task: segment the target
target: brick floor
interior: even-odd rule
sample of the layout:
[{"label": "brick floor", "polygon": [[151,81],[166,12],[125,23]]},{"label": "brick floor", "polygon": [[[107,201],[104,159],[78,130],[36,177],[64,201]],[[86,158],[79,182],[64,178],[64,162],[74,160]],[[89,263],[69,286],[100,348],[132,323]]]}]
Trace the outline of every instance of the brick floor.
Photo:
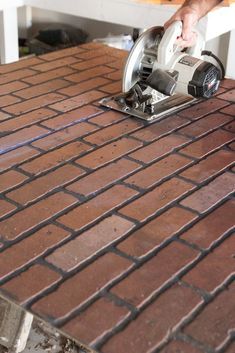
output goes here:
[{"label": "brick floor", "polygon": [[235,305],[235,239],[234,226],[235,202],[233,196],[235,185],[234,150],[235,80],[224,80],[216,97],[199,103],[167,118],[150,124],[101,107],[96,102],[101,98],[119,91],[125,52],[96,44],[87,44],[79,47],[67,49],[0,67],[0,293],[52,324],[96,352],[107,353],[234,353]]}]

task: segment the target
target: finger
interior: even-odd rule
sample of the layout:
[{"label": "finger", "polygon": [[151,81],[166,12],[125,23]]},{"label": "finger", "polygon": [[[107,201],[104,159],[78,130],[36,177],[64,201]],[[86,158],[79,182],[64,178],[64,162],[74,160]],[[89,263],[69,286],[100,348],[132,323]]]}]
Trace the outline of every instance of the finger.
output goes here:
[{"label": "finger", "polygon": [[192,36],[193,31],[192,30],[195,24],[194,20],[194,16],[191,14],[187,14],[186,16],[185,14],[183,21],[182,36],[183,40],[188,41],[189,41]]}]

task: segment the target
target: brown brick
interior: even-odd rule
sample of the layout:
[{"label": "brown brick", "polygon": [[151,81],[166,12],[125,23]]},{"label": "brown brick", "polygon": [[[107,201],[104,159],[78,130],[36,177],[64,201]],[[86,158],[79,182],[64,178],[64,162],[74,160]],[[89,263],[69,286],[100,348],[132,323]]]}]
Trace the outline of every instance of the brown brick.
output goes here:
[{"label": "brown brick", "polygon": [[171,152],[175,149],[187,143],[189,140],[185,137],[172,134],[172,135],[164,137],[158,141],[154,142],[147,146],[142,148],[135,152],[130,155],[131,157],[144,162],[149,163]]},{"label": "brown brick", "polygon": [[235,179],[233,174],[225,173],[218,177],[209,184],[196,191],[191,195],[184,199],[181,204],[187,207],[189,207],[202,213],[208,211],[212,207],[222,200],[227,196],[234,192],[235,183]]},{"label": "brown brick", "polygon": [[235,102],[235,89],[234,89],[227,91],[228,92],[222,94],[218,96],[218,98],[228,101],[230,101]]},{"label": "brown brick", "polygon": [[1,193],[11,188],[20,184],[26,180],[27,178],[26,176],[16,171],[12,170],[11,170],[0,175],[0,193]]},{"label": "brown brick", "polygon": [[228,89],[234,88],[235,87],[235,83],[233,79],[225,79],[221,81],[220,86],[224,87]]},{"label": "brown brick", "polygon": [[206,217],[201,220],[189,230],[181,235],[181,238],[191,243],[197,244],[199,246],[203,248],[208,248],[216,241],[220,238],[228,231],[233,228],[234,224],[235,205],[235,201],[229,201],[224,204],[218,208]]},{"label": "brown brick", "polygon": [[188,343],[187,342],[174,340],[175,341],[172,341],[168,344],[161,350],[160,349],[160,353],[202,353],[202,351],[195,347],[194,347]]},{"label": "brown brick", "polygon": [[97,260],[86,268],[67,280],[55,291],[33,305],[32,310],[41,316],[55,318],[61,318],[67,316],[96,294],[111,282],[118,278],[132,266],[131,262],[128,260],[111,253],[108,253]]},{"label": "brown brick", "polygon": [[150,352],[163,341],[177,324],[199,303],[200,299],[195,292],[188,288],[184,288],[177,285],[169,289],[156,300],[122,331],[109,340],[107,344],[102,349],[102,353],[115,353],[119,352],[138,353],[146,353],[146,348]]},{"label": "brown brick", "polygon": [[28,68],[26,67],[31,67],[34,65],[42,63],[42,62],[43,61],[36,57],[32,57],[34,58],[27,58],[27,60],[21,60],[13,63],[2,65],[0,67],[0,73],[3,74],[10,72],[13,72],[13,75],[18,69],[17,73],[20,71],[19,69]]},{"label": "brown brick", "polygon": [[220,111],[223,113],[225,113],[230,115],[234,117],[235,113],[235,104],[232,104],[230,105]]},{"label": "brown brick", "polygon": [[[69,67],[62,67],[64,68],[60,68],[49,71],[51,72],[39,73],[33,75],[35,76],[28,77],[24,78],[23,81],[33,85],[35,85],[61,77],[68,75],[69,75],[75,72],[76,71]],[[30,76],[29,74],[26,76]]]},{"label": "brown brick", "polygon": [[61,79],[56,79],[48,82],[44,83],[31,87],[24,89],[21,90],[15,93],[15,95],[25,99],[29,99],[40,95],[55,91],[56,90],[60,89],[69,85],[70,84],[66,81]]},{"label": "brown brick", "polygon": [[[62,102],[51,105],[50,106],[51,108],[59,111],[66,112],[88,104],[98,99],[104,98],[105,94],[101,92],[93,90],[90,91],[79,95],[78,95],[68,99],[64,99]],[[59,100],[58,98],[57,101]]]},{"label": "brown brick", "polygon": [[235,283],[233,282],[228,289],[219,294],[213,301],[209,303],[199,315],[195,318],[193,322],[186,327],[185,332],[194,338],[206,344],[211,347],[215,348],[222,344],[225,339],[229,336],[230,332],[234,327],[235,323],[234,307],[235,289]]},{"label": "brown brick", "polygon": [[95,169],[115,160],[128,153],[136,149],[142,145],[142,143],[125,137],[117,141],[109,144],[94,151],[90,153],[86,156],[80,158],[76,160],[76,162],[86,167],[93,169]]},{"label": "brown brick", "polygon": [[38,157],[30,162],[27,162],[22,165],[21,168],[26,171],[35,175],[37,175],[41,173],[51,169],[62,164],[63,163],[75,157],[84,152],[89,150],[91,147],[80,142],[74,142],[60,148]]},{"label": "brown brick", "polygon": [[0,138],[0,142],[1,146],[0,149],[0,153],[1,153],[8,150],[31,141],[37,138],[42,137],[48,134],[50,132],[46,129],[35,125],[34,126],[28,127],[21,130],[17,132],[11,134],[4,137]]},{"label": "brown brick", "polygon": [[177,242],[173,242],[163,249],[153,258],[132,273],[118,284],[112,288],[111,292],[135,306],[139,307],[143,306],[150,297],[163,285],[194,260],[197,256],[198,252]]},{"label": "brown brick", "polygon": [[67,183],[68,183],[77,178],[85,172],[80,169],[71,165],[66,165],[48,174],[30,182],[7,194],[7,197],[23,205],[24,205],[41,197],[56,188],[62,186]]},{"label": "brown brick", "polygon": [[4,74],[3,73],[0,77],[0,85],[8,83],[12,81],[20,80],[21,79],[25,79],[29,76],[34,77],[32,76],[36,74],[36,72],[30,69],[22,69],[20,70]]},{"label": "brown brick", "polygon": [[116,50],[114,51],[111,47],[107,46],[105,46],[101,45],[101,46],[94,50],[84,51],[80,53],[79,53],[75,56],[81,59],[86,60],[102,56],[104,56],[104,54],[109,55],[111,55],[117,58],[118,54]]},{"label": "brown brick", "polygon": [[233,153],[229,151],[221,150],[219,151],[214,153],[205,159],[199,162],[198,164],[194,165],[183,172],[180,175],[184,177],[192,180],[198,183],[200,183],[215,175],[223,170],[232,164],[233,164],[234,160],[234,153]]},{"label": "brown brick", "polygon": [[65,225],[74,229],[78,230],[100,218],[102,216],[119,206],[133,197],[137,194],[137,192],[124,186],[117,185],[74,209],[70,212],[63,216],[58,219],[58,221]]},{"label": "brown brick", "polygon": [[117,69],[123,69],[124,67],[124,65],[126,61],[125,57],[123,60],[117,60],[107,64],[109,67]]},{"label": "brown brick", "polygon": [[154,250],[166,240],[173,236],[193,220],[196,218],[196,215],[186,210],[177,207],[173,207],[141,228],[136,231],[118,245],[117,248],[123,252],[127,253],[129,255],[137,257],[141,257],[146,255],[150,252]]},{"label": "brown brick", "polygon": [[118,69],[120,70],[114,71],[112,72],[104,75],[104,77],[109,79],[112,80],[116,81],[117,80],[121,80],[123,76],[123,69]]},{"label": "brown brick", "polygon": [[48,257],[47,256],[47,261],[58,267],[66,271],[70,271],[80,265],[84,262],[99,254],[103,250],[115,242],[120,239],[134,227],[133,223],[114,215],[109,217],[102,221],[97,225],[93,226],[90,230],[86,231],[73,240],[58,249],[54,252]]},{"label": "brown brick", "polygon": [[3,171],[9,168],[14,165],[14,166],[21,163],[30,158],[39,154],[39,152],[27,146],[25,146],[20,148],[19,148],[10,152],[1,155],[0,162],[0,171]]},{"label": "brown brick", "polygon": [[25,88],[29,86],[25,83],[19,81],[15,81],[15,82],[8,83],[0,86],[0,95],[4,95],[9,94],[14,92]]},{"label": "brown brick", "polygon": [[234,353],[235,351],[235,341],[231,343],[228,348],[225,352],[226,353]]},{"label": "brown brick", "polygon": [[152,186],[158,182],[171,175],[176,173],[192,162],[190,159],[174,154],[169,156],[140,171],[136,173],[132,176],[125,180],[125,182],[142,188],[147,188]]},{"label": "brown brick", "polygon": [[55,112],[51,110],[46,108],[42,108],[42,109],[35,110],[32,112],[20,115],[19,117],[13,118],[6,121],[0,123],[0,131],[3,132],[7,132],[11,131],[12,132],[14,131],[33,124],[34,123],[40,122],[50,117],[52,117],[56,114]]},{"label": "brown brick", "polygon": [[159,186],[158,186],[153,190],[142,196],[136,200],[132,202],[120,210],[121,213],[129,217],[131,217],[140,221],[143,221],[152,216],[158,211],[184,195],[186,193],[194,188],[194,186],[181,180],[174,178],[170,179],[172,180],[167,181]]},{"label": "brown brick", "polygon": [[106,298],[101,298],[92,304],[89,308],[69,322],[62,328],[63,331],[83,342],[89,345],[93,345],[99,340],[106,334],[110,332],[119,324],[129,315],[128,309],[123,306],[118,306],[113,302]]},{"label": "brown brick", "polygon": [[18,115],[24,113],[28,112],[28,111],[43,107],[45,106],[61,100],[65,97],[61,95],[56,93],[48,93],[48,94],[38,97],[27,100],[20,103],[15,104],[8,107],[4,108],[4,110],[10,113]]},{"label": "brown brick", "polygon": [[127,118],[128,117],[124,114],[119,112],[113,111],[110,110],[95,117],[89,120],[91,121],[91,122],[99,125],[104,127],[112,124],[123,120]]},{"label": "brown brick", "polygon": [[6,114],[2,112],[0,112],[0,122],[1,122],[11,117],[9,114]]},{"label": "brown brick", "polygon": [[20,100],[20,99],[14,96],[9,95],[5,95],[0,97],[0,106],[1,108],[4,107],[8,106],[12,104],[14,104],[21,101]]},{"label": "brown brick", "polygon": [[101,77],[97,77],[99,78],[94,78],[84,82],[76,84],[77,85],[72,85],[66,88],[60,90],[59,93],[70,96],[72,97],[90,90],[97,88],[102,85],[109,82],[110,81],[106,79]]},{"label": "brown brick", "polygon": [[192,107],[183,110],[178,113],[181,116],[191,119],[198,119],[208,114],[216,111],[228,105],[229,103],[216,98],[212,98],[209,100],[207,100],[192,106]]},{"label": "brown brick", "polygon": [[226,125],[225,124],[224,129],[233,133],[234,135],[235,133],[235,121],[234,120],[232,121]]},{"label": "brown brick", "polygon": [[77,202],[75,198],[67,194],[60,192],[49,197],[44,199],[29,207],[20,211],[9,218],[0,222],[1,232],[1,236],[5,239],[12,240],[18,237],[25,232],[30,230],[45,221],[54,216],[58,213],[64,210],[68,207]]},{"label": "brown brick", "polygon": [[110,126],[98,131],[87,137],[84,140],[97,145],[102,145],[112,140],[127,134],[140,128],[143,124],[141,121],[127,120],[125,120],[114,125]]},{"label": "brown brick", "polygon": [[109,55],[104,55],[97,58],[93,58],[88,60],[83,61],[79,63],[71,65],[71,67],[82,71],[88,69],[92,69],[90,68],[96,67],[100,65],[104,65],[112,62],[115,61],[115,58]]},{"label": "brown brick", "polygon": [[19,303],[22,304],[33,298],[40,293],[59,281],[61,279],[61,275],[50,269],[45,266],[40,265],[36,264],[31,267],[27,270],[16,277],[9,281],[1,287],[2,290]]},{"label": "brown brick", "polygon": [[109,94],[114,94],[121,93],[122,91],[122,85],[120,81],[116,82],[113,82],[106,85],[100,88],[100,90]]},{"label": "brown brick", "polygon": [[235,142],[234,142],[230,144],[229,147],[232,151],[235,151]]},{"label": "brown brick", "polygon": [[43,138],[32,143],[32,146],[41,148],[41,149],[45,150],[49,150],[76,139],[89,133],[97,129],[96,127],[90,124],[85,122],[81,122],[81,123],[68,127],[65,129],[49,135],[49,136]]},{"label": "brown brick", "polygon": [[100,113],[103,112],[97,108],[93,106],[88,105],[77,109],[67,113],[59,115],[52,119],[43,122],[44,127],[45,126],[56,130],[70,125],[73,123],[78,122],[86,117],[86,121],[90,117],[95,116]]},{"label": "brown brick", "polygon": [[152,141],[165,135],[176,130],[177,129],[189,123],[189,121],[188,120],[178,116],[174,115],[169,117],[165,118],[160,121],[145,127],[137,132],[136,132],[131,135],[142,140],[147,141]]},{"label": "brown brick", "polygon": [[50,61],[54,61],[54,60],[68,56],[75,55],[79,53],[84,51],[82,48],[78,47],[70,47],[68,48],[62,49],[39,56],[39,58],[42,58],[43,60]]},{"label": "brown brick", "polygon": [[131,161],[124,159],[118,161],[110,164],[94,172],[93,173],[82,178],[67,187],[68,190],[76,192],[87,196],[100,190],[119,180],[135,170],[141,168],[138,164]]},{"label": "brown brick", "polygon": [[71,57],[60,58],[56,59],[51,62],[44,62],[35,66],[34,67],[35,70],[43,72],[50,71],[57,68],[69,66],[79,61],[76,57],[69,56]]},{"label": "brown brick", "polygon": [[16,206],[4,200],[1,200],[0,198],[0,218],[10,213],[16,209]]},{"label": "brown brick", "polygon": [[65,239],[70,235],[67,231],[53,225],[49,225],[34,233],[30,236],[24,239],[20,242],[12,246],[1,253],[0,260],[0,277],[1,279],[28,264],[34,260],[41,256],[47,251],[55,246]]},{"label": "brown brick", "polygon": [[197,141],[192,143],[179,151],[187,155],[197,158],[201,158],[207,155],[217,149],[228,143],[234,139],[234,134],[221,130],[217,130],[202,138]]},{"label": "brown brick", "polygon": [[65,79],[70,81],[78,83],[95,77],[99,76],[103,77],[103,75],[114,71],[113,69],[106,66],[98,66],[93,68],[85,70],[86,71],[75,73],[73,74],[65,77]]},{"label": "brown brick", "polygon": [[228,116],[220,113],[213,113],[203,118],[198,120],[183,128],[179,130],[179,132],[185,134],[190,137],[198,137],[208,132],[212,131],[212,130],[221,126],[224,125],[232,119]]}]

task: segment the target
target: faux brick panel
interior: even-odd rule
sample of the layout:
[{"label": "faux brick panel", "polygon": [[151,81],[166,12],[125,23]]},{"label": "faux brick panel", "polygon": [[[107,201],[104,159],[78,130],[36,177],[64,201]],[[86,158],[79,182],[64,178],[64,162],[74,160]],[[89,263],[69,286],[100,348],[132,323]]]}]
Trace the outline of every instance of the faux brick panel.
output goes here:
[{"label": "faux brick panel", "polygon": [[13,82],[3,85],[0,86],[0,96],[12,93],[19,90],[24,89],[29,86],[27,84],[20,81],[16,81],[14,82]]},{"label": "faux brick panel", "polygon": [[221,86],[225,88],[230,89],[235,87],[235,84],[234,80],[230,79],[226,79],[221,81]]},{"label": "faux brick panel", "polygon": [[124,177],[130,173],[140,168],[140,165],[134,162],[125,159],[121,159],[118,161],[110,164],[96,171],[91,174],[86,176],[75,182],[67,187],[68,190],[87,196],[100,190],[103,188],[108,186],[116,181],[117,181]]},{"label": "faux brick panel", "polygon": [[186,193],[194,188],[193,185],[178,179],[174,178],[168,181],[167,181],[148,193],[134,201],[120,210],[120,213],[140,221],[143,221],[152,216],[158,211],[176,200],[181,197]]},{"label": "faux brick panel", "polygon": [[84,269],[71,278],[65,281],[56,291],[44,298],[43,298],[33,305],[32,310],[41,316],[49,316],[52,318],[62,318],[67,316],[100,291],[111,282],[119,277],[132,266],[132,263],[128,260],[111,253],[109,253],[100,258],[94,263]]},{"label": "faux brick panel", "polygon": [[16,209],[16,206],[4,200],[1,200],[0,198],[0,218],[1,218],[6,215],[10,213]]},{"label": "faux brick panel", "polygon": [[85,172],[74,166],[66,165],[48,174],[30,182],[26,184],[7,194],[7,197],[23,205],[25,205],[31,201],[33,201],[46,194],[54,189],[62,186],[67,183],[68,183],[82,175]]},{"label": "faux brick panel", "polygon": [[72,67],[78,70],[83,70],[90,69],[99,65],[104,65],[112,62],[115,61],[115,58],[110,56],[104,55],[97,58],[93,58],[88,60],[83,61],[79,63],[71,65]]},{"label": "faux brick panel", "polygon": [[0,163],[0,171],[3,171],[13,166],[21,163],[29,159],[30,158],[39,154],[39,152],[35,150],[30,147],[26,146],[22,147],[21,147],[16,150],[11,151],[2,155],[1,154]]},{"label": "faux brick panel", "polygon": [[58,90],[69,85],[70,84],[66,81],[61,79],[56,79],[45,83],[24,89],[21,90],[15,93],[15,95],[25,99],[29,99],[40,95]]},{"label": "faux brick panel", "polygon": [[221,110],[222,113],[225,113],[230,115],[234,117],[235,115],[235,104],[232,104],[227,107]]},{"label": "faux brick panel", "polygon": [[2,112],[0,112],[0,122],[1,122],[9,118],[10,117],[12,117],[8,114],[6,114]]},{"label": "faux brick panel", "polygon": [[34,67],[35,70],[43,72],[49,71],[57,68],[69,66],[79,61],[76,57],[67,57],[65,58],[60,58],[56,60],[51,61],[53,62],[42,63],[35,66]]},{"label": "faux brick panel", "polygon": [[127,117],[126,115],[119,112],[113,111],[108,111],[95,117],[89,120],[91,121],[91,122],[99,125],[104,127],[120,121],[121,121],[128,118]]},{"label": "faux brick panel", "polygon": [[188,248],[184,245],[177,242],[173,242],[165,248],[159,253],[146,263],[136,270],[114,287],[110,291],[119,297],[135,306],[140,307],[145,304],[158,289],[173,277],[186,266],[192,262],[197,256],[198,252],[192,249]]},{"label": "faux brick panel", "polygon": [[193,161],[189,159],[178,155],[173,154],[169,156],[140,171],[136,173],[132,176],[126,179],[125,178],[125,182],[142,188],[148,188],[167,177],[178,172]]},{"label": "faux brick panel", "polygon": [[53,225],[50,225],[43,228],[39,231],[34,233],[30,236],[18,243],[7,249],[1,254],[0,259],[0,277],[1,279],[31,262],[41,256],[47,251],[55,246],[68,237],[70,234],[66,231]]},{"label": "faux brick panel", "polygon": [[[150,351],[166,338],[167,335],[178,322],[182,319],[199,303],[200,299],[195,292],[188,288],[183,288],[179,286],[174,286],[164,293],[143,312],[122,331],[109,340],[107,344],[101,349],[102,353],[114,353],[118,352],[139,353],[146,353],[146,348]],[[177,305],[174,303],[177,297]]]},{"label": "faux brick panel", "polygon": [[20,99],[16,97],[9,95],[4,95],[6,96],[1,96],[0,99],[0,108],[8,106],[12,104],[14,104],[21,101],[20,100]]},{"label": "faux brick panel", "polygon": [[13,75],[14,74],[16,70],[22,69],[24,68],[31,67],[34,65],[42,63],[43,61],[36,57],[32,58],[30,58],[26,60],[21,60],[17,62],[11,63],[12,64],[1,65],[0,69],[0,73],[3,74],[14,71]]},{"label": "faux brick panel", "polygon": [[229,346],[227,350],[226,349],[226,353],[233,353],[235,350],[235,342],[233,341]]},{"label": "faux brick panel", "polygon": [[77,202],[75,198],[62,192],[56,194],[44,199],[33,205],[17,213],[10,218],[7,219],[0,222],[1,235],[4,239],[11,240],[15,239],[25,232],[30,230],[41,223],[45,221],[51,217],[64,210],[68,207]]},{"label": "faux brick panel", "polygon": [[83,204],[74,209],[65,215],[59,218],[58,221],[67,226],[75,230],[78,230],[89,224],[93,222],[130,199],[136,195],[137,195],[137,192],[129,188],[117,185],[104,192],[98,196]]},{"label": "faux brick panel", "polygon": [[[63,331],[67,332],[70,335],[89,345],[93,345],[106,334],[110,332],[129,315],[128,309],[123,306],[118,306],[113,302],[105,298],[101,298],[89,307],[86,311],[82,313],[63,327]],[[89,327],[89,330],[86,328]]]},{"label": "faux brick panel", "polygon": [[83,233],[76,238],[58,249],[48,257],[47,256],[47,261],[60,268],[65,271],[69,271],[73,269],[87,260],[98,254],[104,249],[116,241],[120,239],[135,226],[133,223],[119,217],[115,216],[111,216],[100,222],[100,223],[89,230]]},{"label": "faux brick panel", "polygon": [[131,256],[140,257],[147,255],[150,252],[154,250],[166,240],[173,236],[185,226],[189,223],[196,218],[195,214],[183,209],[177,207],[173,207],[155,219],[136,231],[125,240],[118,245],[117,248]]},{"label": "faux brick panel", "polygon": [[123,70],[121,69],[116,71],[115,71],[108,74],[105,74],[104,77],[114,81],[121,80],[123,76]]},{"label": "faux brick panel", "polygon": [[119,82],[113,82],[106,85],[100,88],[100,90],[109,94],[117,94],[122,92],[122,86],[121,82],[117,81]]},{"label": "faux brick panel", "polygon": [[233,90],[229,90],[229,91],[218,96],[218,98],[223,99],[227,101],[230,101],[235,102],[235,89],[231,89]]},{"label": "faux brick panel", "polygon": [[216,98],[212,98],[209,100],[207,100],[197,104],[189,108],[185,109],[180,112],[179,113],[180,116],[191,119],[198,119],[208,114],[216,111],[228,105],[229,103]]},{"label": "faux brick panel", "polygon": [[235,290],[235,286],[234,281],[228,289],[224,291],[215,298],[195,319],[187,328],[186,326],[185,332],[195,338],[199,341],[203,341],[209,346],[215,348],[219,346],[229,335],[231,328],[234,328],[235,324],[235,317],[234,312],[235,308],[234,304]]},{"label": "faux brick panel", "polygon": [[28,76],[32,76],[37,72],[30,69],[23,69],[21,70],[20,70],[4,74],[3,73],[0,77],[0,85],[8,83],[13,81],[27,78]]},{"label": "faux brick panel", "polygon": [[[33,76],[24,78],[24,82],[34,85],[40,84],[44,82],[45,82],[71,74],[75,72],[76,71],[71,68],[67,67],[63,67],[58,69],[52,70],[49,72],[42,73],[38,74],[38,73]],[[26,76],[30,76],[29,74]]]},{"label": "faux brick panel", "polygon": [[26,176],[16,171],[12,170],[10,171],[9,171],[0,175],[0,193],[1,193],[11,188],[20,184],[26,180],[27,178]]},{"label": "faux brick panel", "polygon": [[230,276],[234,273],[235,263],[234,265],[235,232],[230,237],[223,242],[218,248],[215,248],[213,252],[209,254],[195,267],[183,277],[183,280],[195,286],[205,290],[209,292],[213,291],[219,286]]},{"label": "faux brick panel", "polygon": [[97,77],[99,78],[94,78],[84,82],[74,85],[68,87],[60,90],[59,93],[70,96],[76,96],[85,92],[99,87],[109,82],[110,81],[106,79],[101,77]]},{"label": "faux brick panel", "polygon": [[45,266],[35,264],[27,270],[16,277],[9,281],[0,288],[4,290],[5,294],[6,293],[15,300],[21,304],[22,304],[29,300],[33,298],[40,293],[59,281],[61,279],[61,275],[50,269]]},{"label": "faux brick panel", "polygon": [[197,348],[194,347],[188,343],[187,342],[174,340],[168,344],[161,350],[160,349],[160,353],[202,353],[202,351]]},{"label": "faux brick panel", "polygon": [[[83,52],[83,48],[82,50],[81,48],[76,46],[77,47],[71,47],[59,50],[45,54],[43,54],[43,60],[50,61],[54,61],[54,60],[68,56],[75,55],[81,52]],[[40,56],[39,57],[40,59]]]},{"label": "faux brick panel", "polygon": [[213,212],[201,220],[199,222],[186,232],[182,234],[181,238],[191,243],[197,244],[199,246],[203,248],[208,248],[210,246],[227,232],[234,227],[235,201],[228,201]]},{"label": "faux brick panel", "polygon": [[233,174],[225,173],[218,177],[209,184],[196,191],[181,202],[181,204],[202,213],[205,212],[215,205],[221,200],[227,196],[234,192],[235,186],[235,179]]},{"label": "faux brick panel", "polygon": [[111,72],[114,72],[115,70],[109,67],[105,66],[97,66],[97,67],[85,70],[86,71],[79,72],[65,77],[67,81],[68,80],[77,83],[91,79],[95,77],[99,76],[103,77],[104,74],[107,74]]},{"label": "faux brick panel", "polygon": [[158,158],[163,156],[171,152],[175,149],[187,143],[189,140],[185,137],[172,134],[172,135],[164,137],[158,141],[154,142],[147,146],[129,155],[134,159],[139,160],[146,163],[150,163]]}]

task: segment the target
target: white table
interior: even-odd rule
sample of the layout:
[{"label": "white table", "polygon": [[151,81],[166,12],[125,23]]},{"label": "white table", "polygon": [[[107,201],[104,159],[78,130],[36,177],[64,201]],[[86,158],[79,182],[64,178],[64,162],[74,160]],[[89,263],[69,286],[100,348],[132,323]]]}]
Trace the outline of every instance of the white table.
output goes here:
[{"label": "white table", "polygon": [[[0,0],[0,39],[1,63],[7,63],[18,60],[17,8],[25,5],[26,9],[30,7],[34,7],[46,10],[56,11],[65,14],[78,16],[137,28],[147,28],[156,25],[162,25],[176,10],[178,6],[168,5],[156,5],[139,2],[135,0]],[[201,20],[198,26],[206,41],[214,38],[222,34],[230,31],[229,54],[227,60],[226,76],[230,77],[235,79],[235,4],[228,7],[219,7],[210,13]]]}]

